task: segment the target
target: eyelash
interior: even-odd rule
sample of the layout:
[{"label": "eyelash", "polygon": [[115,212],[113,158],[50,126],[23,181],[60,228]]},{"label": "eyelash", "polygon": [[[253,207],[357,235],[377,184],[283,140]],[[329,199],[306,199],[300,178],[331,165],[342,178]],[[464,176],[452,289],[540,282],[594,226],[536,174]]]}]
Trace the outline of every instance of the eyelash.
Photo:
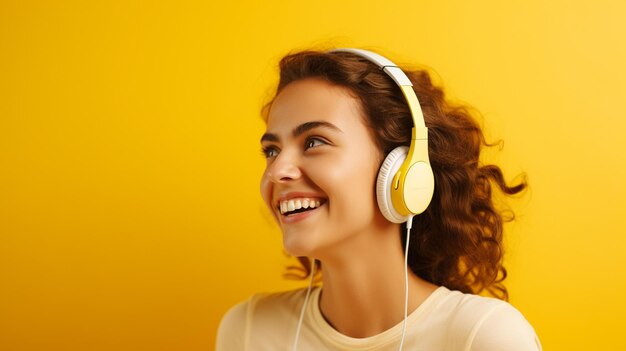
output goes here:
[{"label": "eyelash", "polygon": [[261,151],[261,155],[263,155],[266,159],[272,157],[268,154],[272,151],[276,151],[278,149],[272,146],[267,146],[269,147],[262,147]]},{"label": "eyelash", "polygon": [[[308,146],[311,142],[315,142],[316,141],[321,143],[321,145],[327,144],[329,143],[325,141],[325,140],[319,137],[311,137],[307,138],[304,144],[305,150],[306,150],[320,146],[320,145],[316,146]],[[267,147],[262,147],[261,152],[262,155],[266,158],[274,157],[277,155],[271,156],[270,157],[270,152],[274,151],[278,153],[278,148],[274,146],[265,146]]]},{"label": "eyelash", "polygon": [[317,146],[314,146],[308,147],[309,143],[313,141],[319,141],[322,145],[328,143],[323,139],[319,137],[311,137],[307,139],[305,143],[305,149],[307,149],[312,148]]}]

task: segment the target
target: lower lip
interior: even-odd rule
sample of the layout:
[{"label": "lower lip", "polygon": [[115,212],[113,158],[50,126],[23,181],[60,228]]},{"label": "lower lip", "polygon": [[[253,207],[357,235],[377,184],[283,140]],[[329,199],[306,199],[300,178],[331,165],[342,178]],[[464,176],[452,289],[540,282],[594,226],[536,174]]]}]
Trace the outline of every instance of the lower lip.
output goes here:
[{"label": "lower lip", "polygon": [[326,205],[327,204],[322,204],[321,206],[317,207],[313,210],[311,210],[304,212],[288,216],[280,215],[281,223],[284,224],[290,224],[298,222],[303,220],[307,218],[316,213],[322,207]]}]

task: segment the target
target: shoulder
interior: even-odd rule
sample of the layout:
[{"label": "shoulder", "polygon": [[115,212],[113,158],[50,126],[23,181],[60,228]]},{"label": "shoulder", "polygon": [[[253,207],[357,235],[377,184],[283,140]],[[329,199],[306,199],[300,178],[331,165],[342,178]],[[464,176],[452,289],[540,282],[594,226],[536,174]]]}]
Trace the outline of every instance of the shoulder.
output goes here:
[{"label": "shoulder", "polygon": [[469,350],[500,350],[505,349],[513,351],[542,350],[539,340],[533,328],[520,311],[508,303],[503,302],[496,307],[484,316],[483,320],[476,326]]},{"label": "shoulder", "polygon": [[273,293],[262,293],[256,294],[244,301],[230,308],[223,316],[218,329],[216,346],[216,350],[242,350],[247,349],[246,345],[252,336],[260,332],[270,332],[269,328],[274,328],[278,325],[288,325],[287,321],[291,319],[297,318],[299,313],[306,289],[299,289],[297,290]]},{"label": "shoulder", "polygon": [[439,308],[448,311],[450,332],[456,336],[458,348],[469,351],[478,350],[486,351],[503,349],[516,351],[541,350],[541,346],[532,326],[527,321],[520,311],[507,302],[498,299],[463,293],[456,291],[450,291]]},{"label": "shoulder", "polygon": [[292,315],[294,311],[299,312],[306,293],[306,288],[299,289],[281,292],[256,294],[251,299],[252,309],[253,313],[252,314],[255,319],[269,318],[276,319],[277,316],[283,316],[287,317]]},{"label": "shoulder", "polygon": [[220,322],[217,333],[216,346],[216,351],[229,350],[244,350],[245,348],[244,344],[246,339],[246,332],[250,299],[248,299],[232,307],[225,313]]}]

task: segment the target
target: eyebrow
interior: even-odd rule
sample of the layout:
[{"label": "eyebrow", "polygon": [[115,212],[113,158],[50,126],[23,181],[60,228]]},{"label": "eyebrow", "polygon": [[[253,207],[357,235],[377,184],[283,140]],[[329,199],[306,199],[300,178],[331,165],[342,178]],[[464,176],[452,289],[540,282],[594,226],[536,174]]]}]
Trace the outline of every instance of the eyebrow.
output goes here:
[{"label": "eyebrow", "polygon": [[[328,122],[322,121],[309,121],[311,122],[306,122],[300,125],[293,129],[292,134],[294,138],[296,138],[308,131],[317,128],[327,128],[339,132],[343,133],[343,131],[333,124]],[[269,142],[278,142],[280,138],[276,134],[270,133],[265,133],[261,138],[260,142],[268,141]]]}]

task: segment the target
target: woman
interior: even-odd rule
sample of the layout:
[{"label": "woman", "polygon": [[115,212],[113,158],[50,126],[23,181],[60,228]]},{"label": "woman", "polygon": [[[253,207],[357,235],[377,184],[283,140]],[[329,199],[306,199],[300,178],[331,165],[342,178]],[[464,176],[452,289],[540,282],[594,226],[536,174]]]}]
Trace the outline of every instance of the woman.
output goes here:
[{"label": "woman", "polygon": [[[276,350],[288,348],[306,350],[541,350],[541,345],[533,329],[520,312],[506,302],[508,294],[502,283],[507,274],[502,262],[502,216],[492,203],[492,183],[506,194],[517,194],[526,187],[525,181],[509,188],[499,167],[479,164],[480,147],[486,144],[482,132],[465,107],[450,104],[425,71],[403,72],[382,56],[364,50],[342,49],[329,52],[306,51],[285,56],[280,63],[280,80],[275,98],[264,107],[267,129],[260,142],[268,164],[261,180],[261,195],[282,229],[285,251],[299,259],[312,284],[316,271],[320,273],[323,286],[280,293],[256,295],[234,307],[222,318],[217,341],[217,350]],[[475,295],[485,289],[499,299]]]}]

